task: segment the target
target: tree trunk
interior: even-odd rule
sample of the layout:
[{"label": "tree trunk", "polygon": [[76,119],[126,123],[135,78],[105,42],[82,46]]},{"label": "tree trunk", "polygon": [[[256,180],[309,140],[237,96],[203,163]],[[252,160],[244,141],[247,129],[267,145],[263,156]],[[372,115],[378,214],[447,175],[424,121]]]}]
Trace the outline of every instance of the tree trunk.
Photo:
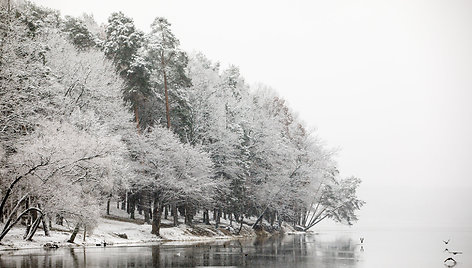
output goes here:
[{"label": "tree trunk", "polygon": [[149,218],[151,219],[153,217],[151,199],[148,195],[147,198],[147,205],[146,209],[149,214]]},{"label": "tree trunk", "polygon": [[63,217],[59,215],[56,215],[56,224],[62,226],[63,226]]},{"label": "tree trunk", "polygon": [[[12,222],[12,221],[14,214],[19,206],[19,203],[21,203],[21,200],[19,201],[15,207],[15,209],[11,212],[9,217],[6,222],[2,231],[0,234],[0,242],[4,237],[19,220],[25,215],[31,211],[36,211],[42,215],[42,211],[40,209],[32,207],[25,210],[18,216],[17,216],[16,220]],[[22,198],[22,199],[23,200],[25,197]]]},{"label": "tree trunk", "polygon": [[210,225],[209,214],[209,210],[207,209],[205,209],[203,213],[204,217],[204,223],[208,225]]},{"label": "tree trunk", "polygon": [[132,199],[129,203],[129,209],[130,217],[131,219],[135,219],[135,201],[133,200]]},{"label": "tree trunk", "polygon": [[42,220],[42,216],[38,216],[33,223],[29,232],[27,236],[26,235],[26,240],[31,241],[38,228],[40,223]]},{"label": "tree trunk", "polygon": [[173,220],[173,225],[174,227],[178,225],[178,214],[177,209],[176,202],[172,202],[172,206]]},{"label": "tree trunk", "polygon": [[188,212],[187,205],[184,205],[183,209],[184,215],[184,224],[188,224]]},{"label": "tree trunk", "polygon": [[126,210],[126,201],[124,200],[122,200],[121,205],[121,210]]},{"label": "tree trunk", "polygon": [[185,205],[185,210],[186,224],[188,224],[190,226],[194,225],[193,224],[193,218],[195,211],[194,207],[190,204],[186,204],[188,205]]},{"label": "tree trunk", "polygon": [[149,204],[149,208],[148,208],[150,219],[153,219],[155,215],[154,214],[151,202]]},{"label": "tree trunk", "polygon": [[110,209],[111,197],[109,197],[107,201],[107,206],[106,215],[110,215]]},{"label": "tree trunk", "polygon": [[158,235],[158,228],[159,228],[156,215],[158,214],[159,206],[160,206],[159,202],[157,198],[155,198],[153,205],[153,214],[154,216],[152,220],[152,228],[151,233],[157,235]]},{"label": "tree trunk", "polygon": [[252,228],[255,229],[257,225],[261,222],[265,213],[265,209],[264,212],[261,214],[253,225]]},{"label": "tree trunk", "polygon": [[[135,116],[136,126],[138,133],[139,135],[140,133],[140,124],[139,117],[138,108],[136,104],[134,106],[134,112]],[[137,101],[136,102],[137,104]]]},{"label": "tree trunk", "polygon": [[130,213],[130,194],[127,192],[125,196],[126,200],[126,211],[129,215]]},{"label": "tree trunk", "polygon": [[26,239],[31,229],[32,224],[31,222],[31,218],[29,218],[26,223],[26,227],[25,232],[23,236],[23,239]]},{"label": "tree trunk", "polygon": [[3,217],[3,212],[6,202],[8,199],[14,186],[23,178],[28,175],[34,173],[34,171],[38,168],[42,166],[47,165],[47,163],[41,163],[31,168],[25,173],[24,174],[17,177],[15,179],[10,185],[8,189],[7,189],[3,198],[0,204],[0,218]]},{"label": "tree trunk", "polygon": [[165,207],[164,205],[164,217],[167,221],[168,217],[168,213],[169,215],[168,209],[169,211],[168,206],[167,204]]},{"label": "tree trunk", "polygon": [[145,223],[149,224],[150,222],[150,216],[149,209],[146,207],[144,210],[144,217]]},{"label": "tree trunk", "polygon": [[215,223],[215,228],[219,228],[220,221],[221,215],[221,209],[218,209],[217,211],[217,215]]},{"label": "tree trunk", "polygon": [[71,235],[71,236],[67,242],[72,243],[74,243],[75,238],[79,231],[80,223],[77,223],[72,234]]},{"label": "tree trunk", "polygon": [[163,207],[161,203],[157,200],[155,200],[153,213],[154,215],[152,223],[152,229],[151,233],[156,235],[158,236],[160,235],[160,231],[161,219]]},{"label": "tree trunk", "polygon": [[253,225],[252,228],[255,229],[258,223],[262,221],[263,217],[267,210],[269,206],[270,205],[266,205],[266,206],[261,214]]},{"label": "tree trunk", "polygon": [[165,95],[166,115],[167,123],[167,128],[169,129],[171,128],[170,115],[170,111],[168,94],[167,77],[167,75],[165,69],[165,65],[162,58],[163,70],[164,83]]},{"label": "tree trunk", "polygon": [[49,227],[48,222],[50,223],[49,217],[45,216],[44,216],[42,220],[43,229],[46,237],[49,237],[50,235],[50,225]]},{"label": "tree trunk", "polygon": [[144,204],[142,196],[142,194],[140,194],[139,199],[137,196],[136,200],[137,199],[136,203],[136,207],[139,215],[143,215],[143,210]]},{"label": "tree trunk", "polygon": [[239,235],[242,229],[243,224],[243,220],[244,218],[241,214],[240,219],[240,225],[239,229],[237,233]]}]

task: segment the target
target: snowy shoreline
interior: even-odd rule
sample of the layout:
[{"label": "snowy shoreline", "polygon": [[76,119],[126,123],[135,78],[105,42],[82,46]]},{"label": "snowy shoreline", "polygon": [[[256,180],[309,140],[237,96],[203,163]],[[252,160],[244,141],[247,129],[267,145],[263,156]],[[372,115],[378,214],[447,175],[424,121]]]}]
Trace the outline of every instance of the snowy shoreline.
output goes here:
[{"label": "snowy shoreline", "polygon": [[109,247],[139,246],[160,245],[191,245],[197,243],[202,243],[256,237],[256,233],[248,226],[243,226],[240,235],[232,234],[233,229],[225,225],[217,229],[213,225],[197,224],[191,227],[183,224],[175,227],[161,228],[159,238],[155,235],[151,234],[151,225],[128,222],[101,217],[98,224],[92,233],[87,233],[84,241],[83,232],[78,234],[74,243],[67,242],[71,233],[70,227],[53,228],[49,237],[45,236],[42,230],[38,230],[32,241],[27,241],[23,239],[24,231],[24,227],[20,226],[14,227],[0,244],[0,251],[6,251],[28,249],[48,248],[48,245],[60,248],[91,247],[103,247],[104,243]]}]

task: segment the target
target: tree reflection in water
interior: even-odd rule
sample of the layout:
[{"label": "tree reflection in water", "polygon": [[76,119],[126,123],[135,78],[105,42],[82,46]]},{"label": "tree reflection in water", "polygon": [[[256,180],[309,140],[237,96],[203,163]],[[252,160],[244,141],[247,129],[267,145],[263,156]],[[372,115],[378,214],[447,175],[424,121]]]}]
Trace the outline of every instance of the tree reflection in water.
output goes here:
[{"label": "tree reflection in water", "polygon": [[165,244],[153,246],[133,247],[79,248],[48,250],[24,250],[0,255],[0,267],[140,267],[184,267],[207,266],[236,266],[259,267],[356,267],[359,259],[359,254],[362,254],[360,246],[354,243],[350,238],[324,239],[316,235],[286,235],[265,238],[225,241],[187,245]]}]

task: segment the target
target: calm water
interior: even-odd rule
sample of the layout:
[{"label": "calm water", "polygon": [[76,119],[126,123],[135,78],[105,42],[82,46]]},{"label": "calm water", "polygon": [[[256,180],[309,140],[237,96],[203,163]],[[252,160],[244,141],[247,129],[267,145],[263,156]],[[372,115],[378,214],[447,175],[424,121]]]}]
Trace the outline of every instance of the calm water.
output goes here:
[{"label": "calm water", "polygon": [[[447,246],[451,250],[459,250],[465,253],[453,257],[459,262],[455,267],[467,268],[472,267],[472,232],[463,230],[450,231],[400,230],[392,231],[380,230],[378,231],[352,232],[324,232],[314,235],[287,235],[275,238],[220,242],[192,245],[175,245],[169,244],[157,246],[129,247],[86,248],[47,250],[23,250],[0,253],[0,267],[177,267],[222,266],[271,267],[314,267],[321,268],[334,267],[371,268],[406,267],[423,268],[446,267],[442,262],[450,255],[444,251],[446,246],[441,240],[451,238],[451,242]],[[360,244],[359,237],[365,237],[364,243]]]}]

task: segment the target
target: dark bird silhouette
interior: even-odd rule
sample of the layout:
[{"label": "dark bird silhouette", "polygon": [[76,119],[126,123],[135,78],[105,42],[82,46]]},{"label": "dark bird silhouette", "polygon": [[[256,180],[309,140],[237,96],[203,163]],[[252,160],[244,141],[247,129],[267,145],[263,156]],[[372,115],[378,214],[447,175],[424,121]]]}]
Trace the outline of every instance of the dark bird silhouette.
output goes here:
[{"label": "dark bird silhouette", "polygon": [[456,251],[449,251],[446,247],[445,251],[454,255],[460,254],[464,254],[462,252]]},{"label": "dark bird silhouette", "polygon": [[360,239],[360,240],[361,245],[364,241],[364,238],[362,236]]},{"label": "dark bird silhouette", "polygon": [[450,257],[446,259],[445,258],[444,263],[449,263],[455,265],[457,262],[452,258]]},{"label": "dark bird silhouette", "polygon": [[443,242],[447,245],[450,241],[450,239],[449,239],[446,241],[443,240]]}]

